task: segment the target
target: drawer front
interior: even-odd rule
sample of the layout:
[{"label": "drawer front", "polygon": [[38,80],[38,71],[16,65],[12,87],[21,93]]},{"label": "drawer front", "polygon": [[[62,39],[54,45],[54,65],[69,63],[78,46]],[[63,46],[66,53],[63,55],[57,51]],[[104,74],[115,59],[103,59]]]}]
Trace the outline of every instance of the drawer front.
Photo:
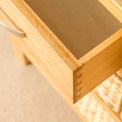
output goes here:
[{"label": "drawer front", "polygon": [[7,18],[4,14],[4,17],[2,16],[3,14],[2,12],[0,19],[4,22],[10,26],[15,28],[19,27],[22,31],[23,30],[26,35],[26,37],[21,39],[15,36],[13,38],[20,41],[21,44],[23,48],[23,51],[28,58],[32,61],[32,63],[38,67],[40,71],[42,71],[44,74],[51,82],[56,88],[65,98],[69,103],[72,103],[73,97],[73,77],[72,79],[73,72],[71,69],[53,49],[48,43],[33,26],[24,16],[13,4],[9,3],[9,1],[5,2],[3,0],[2,9],[4,12],[8,17]]}]

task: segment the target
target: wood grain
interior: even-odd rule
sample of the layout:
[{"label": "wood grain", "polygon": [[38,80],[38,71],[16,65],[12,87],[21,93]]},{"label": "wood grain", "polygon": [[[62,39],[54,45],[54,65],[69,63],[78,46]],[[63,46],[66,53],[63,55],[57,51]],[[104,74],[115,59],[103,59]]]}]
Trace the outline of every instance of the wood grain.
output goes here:
[{"label": "wood grain", "polygon": [[[60,43],[58,46],[55,42],[54,48],[48,41],[51,39],[49,37],[45,37],[45,32],[42,34],[41,35],[37,28],[38,26],[43,30],[40,23],[40,20],[34,18],[30,21],[31,17],[29,20],[25,13],[24,15],[18,8],[20,2],[24,6],[20,5],[20,9],[22,7],[27,10],[28,12],[31,11],[28,7],[26,8],[24,3],[20,0],[21,1],[15,1],[17,5],[17,6],[10,1],[5,0],[1,0],[0,6],[2,7],[10,18],[9,22],[7,23],[13,25],[14,27],[19,26],[26,34],[26,38],[22,40],[15,36],[14,35],[14,39],[19,41],[21,45],[21,50],[26,57],[43,73],[50,82],[58,91],[65,99],[71,106],[75,112],[79,114],[79,115],[82,119],[87,120],[85,116],[81,114],[80,109],[82,109],[79,103],[76,103],[80,106],[78,107],[77,108],[75,104],[72,104],[73,100],[75,102],[79,100],[85,95],[102,82],[113,73],[119,69],[122,65],[122,30],[119,31],[112,36],[106,40],[92,51],[92,53],[89,53],[90,58],[86,56],[86,60],[83,57],[79,60],[75,59],[69,51]],[[78,82],[78,91],[76,91],[77,87],[74,86],[74,92],[73,89],[73,84],[77,85]],[[77,96],[73,98],[73,91],[75,96],[78,92],[78,99]],[[85,64],[82,64],[82,61],[86,61]],[[37,22],[34,27],[34,24],[36,20]],[[58,47],[59,45],[60,49],[58,51]],[[66,55],[62,58],[63,54]],[[48,34],[50,33],[47,30]],[[32,21],[34,21],[33,23],[32,25]],[[51,32],[50,35],[52,34]],[[63,49],[60,48],[62,47]],[[68,63],[69,60],[69,65]]]},{"label": "wood grain", "polygon": [[109,10],[111,14],[117,18],[120,22],[121,24],[122,22],[122,10],[112,1],[114,0],[99,0],[101,4],[105,6],[107,10],[108,9]]},{"label": "wood grain", "polygon": [[[88,93],[101,83],[107,78],[114,73],[119,69],[122,67],[122,30],[120,30],[111,37],[105,41],[110,42],[112,42],[113,43],[109,45],[99,53],[90,60],[87,62],[76,71],[75,72],[74,77],[77,79],[74,79],[74,93],[75,91],[74,102],[75,102],[81,99],[84,95]],[[117,39],[113,38],[111,38],[115,36],[117,36]]]},{"label": "wood grain", "polygon": [[[28,43],[31,47],[35,49],[35,52],[39,52],[38,55],[42,57],[48,65],[51,68],[59,73],[58,75],[52,74],[56,76],[55,77],[59,76],[67,89],[66,91],[65,91],[67,95],[67,99],[71,102],[74,100],[75,102],[78,100],[93,89],[97,86],[113,73],[121,66],[120,59],[118,60],[116,57],[111,60],[111,56],[109,56],[109,52],[110,54],[114,53],[115,56],[115,52],[113,52],[114,48],[110,48],[108,55],[106,55],[106,51],[104,50],[107,50],[109,46],[113,45],[118,40],[118,36],[121,36],[121,31],[118,32],[109,39],[101,44],[96,48],[94,50],[90,51],[90,55],[86,55],[86,60],[84,61],[82,56],[80,60],[77,60],[71,56],[71,52],[67,52],[67,49],[62,47],[62,51],[59,55],[60,49],[54,43],[53,47],[47,42],[51,39],[49,39],[48,34],[46,37],[43,35],[47,34],[47,33],[43,31],[39,32],[35,26],[38,26],[43,30],[44,28],[39,26],[40,25],[42,24],[38,19],[35,14],[32,16],[35,16],[34,20],[35,25],[34,27],[32,23],[30,22],[34,21],[29,19],[27,18],[30,17],[22,13],[22,10],[20,11],[22,8],[26,10],[25,12],[31,11],[32,10],[28,8],[24,2],[23,4],[24,1],[19,0],[21,1],[12,0],[15,2],[10,1],[8,2],[4,0],[0,0],[3,6],[1,6],[10,17],[12,22],[13,21],[14,21],[16,25],[20,27],[25,32],[27,37],[26,38]],[[82,78],[83,80],[81,84],[78,85],[78,94],[79,98],[78,98],[72,93],[76,91],[76,89],[77,89],[75,84],[81,80]],[[121,53],[121,43],[119,40],[119,44],[117,43],[115,47],[119,46],[118,47],[119,51],[117,52],[119,57],[120,55],[121,57],[120,51]],[[76,71],[80,74],[80,77],[77,77],[72,73]],[[95,68],[99,68],[97,67],[101,66],[101,68],[97,70],[93,71],[91,71]],[[95,79],[93,76],[98,75],[99,80]],[[86,62],[85,63],[82,69],[81,66],[82,62]],[[107,58],[110,59],[107,63],[105,63]],[[100,76],[100,72],[104,72],[104,74]],[[17,6],[21,4],[18,3],[23,3],[22,6]],[[113,65],[115,64],[111,61],[115,61],[117,64]],[[17,18],[21,16],[21,20]],[[60,41],[60,43],[60,48],[62,45]],[[77,100],[73,99],[75,96]],[[112,65],[113,69],[111,70],[110,71]],[[64,58],[66,55],[67,59],[65,58]],[[106,70],[106,73],[103,71]],[[80,87],[81,85],[82,84],[82,88]],[[53,35],[52,33],[49,35]],[[101,65],[100,63],[99,61],[101,61]],[[56,42],[52,40],[50,40],[52,41]],[[64,57],[62,58],[63,55]]]},{"label": "wood grain", "polygon": [[[46,41],[56,52],[64,61],[69,67],[71,67],[72,70],[74,70],[78,68],[79,64],[77,60],[72,54],[65,46],[57,37],[48,27],[35,13],[24,1],[25,0],[10,0],[11,4],[20,11],[21,15],[25,17],[28,24],[29,22],[33,28],[35,28],[39,35],[40,34]],[[6,1],[2,0],[0,0],[4,2]]]},{"label": "wood grain", "polygon": [[104,7],[100,4],[98,0],[75,0],[77,1],[71,0],[59,0],[61,1],[51,0],[46,1],[44,0],[24,0],[40,18],[51,30],[60,40],[72,53],[78,60],[80,58],[87,53],[96,46],[102,42],[107,38],[120,29],[122,26]]},{"label": "wood grain", "polygon": [[[65,79],[61,80],[60,77],[57,77],[57,74],[54,75],[53,73],[54,72],[56,71],[54,69],[52,73],[52,69],[48,67],[48,65],[43,58],[39,57],[41,56],[38,51],[36,49],[36,52],[34,47],[33,47],[28,44],[28,40],[25,40],[18,37],[14,35],[11,35],[12,38],[11,38],[14,43],[13,42],[13,46],[16,48],[19,48],[20,46],[18,46],[21,45],[21,47],[20,50],[18,51],[23,51],[20,53],[24,54],[24,56],[28,57],[31,62],[42,72],[53,86],[62,96],[69,104],[76,113],[86,122],[85,117],[83,117],[77,108],[70,102],[69,101],[68,97],[66,93],[67,92],[67,88],[68,87],[65,87],[70,85],[65,85],[62,81]],[[15,28],[19,28],[15,26],[17,25],[7,17],[6,18],[6,13],[0,10],[0,20],[1,20],[10,26]],[[18,56],[18,52],[17,50],[15,51],[17,54]],[[20,59],[22,58],[19,58],[21,62],[24,62]],[[20,45],[17,45],[16,46],[17,42]],[[55,75],[57,78],[58,79],[55,79]],[[57,70],[56,72],[58,73]],[[38,54],[36,53],[38,52]]]}]

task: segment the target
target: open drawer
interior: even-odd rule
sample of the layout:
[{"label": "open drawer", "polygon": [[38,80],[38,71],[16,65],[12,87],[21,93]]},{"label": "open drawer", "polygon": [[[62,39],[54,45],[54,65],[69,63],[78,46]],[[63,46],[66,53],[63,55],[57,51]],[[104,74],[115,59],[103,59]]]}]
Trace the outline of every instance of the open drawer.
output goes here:
[{"label": "open drawer", "polygon": [[[66,99],[72,103],[75,103],[101,83],[120,68],[122,67],[122,24],[97,0],[76,0],[78,1],[70,0],[47,0],[49,1],[41,0],[9,0],[0,0],[0,5],[1,9],[5,12],[12,22],[14,23],[25,32],[26,36],[21,42],[23,45],[26,56],[31,58],[31,60],[39,69],[43,70],[46,75],[61,92],[66,98]],[[44,66],[43,64],[39,62],[44,62]]]}]

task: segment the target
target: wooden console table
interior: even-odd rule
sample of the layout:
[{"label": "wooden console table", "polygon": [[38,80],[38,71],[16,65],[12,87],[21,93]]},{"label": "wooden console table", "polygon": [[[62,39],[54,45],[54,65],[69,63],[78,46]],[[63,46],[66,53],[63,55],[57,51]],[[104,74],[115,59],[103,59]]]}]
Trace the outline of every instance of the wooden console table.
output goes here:
[{"label": "wooden console table", "polygon": [[[86,121],[88,121],[84,115],[80,112],[81,106],[81,99],[102,83],[106,79],[122,67],[122,10],[111,0],[59,0],[0,0],[0,18],[1,22],[0,24],[10,32],[13,33],[11,36],[15,52],[20,59],[24,64],[33,63],[47,78],[50,82],[78,114]],[[113,114],[116,122],[122,121]],[[92,92],[90,96],[94,96]],[[122,5],[119,3],[120,7]],[[94,99],[96,99],[96,95]]]}]

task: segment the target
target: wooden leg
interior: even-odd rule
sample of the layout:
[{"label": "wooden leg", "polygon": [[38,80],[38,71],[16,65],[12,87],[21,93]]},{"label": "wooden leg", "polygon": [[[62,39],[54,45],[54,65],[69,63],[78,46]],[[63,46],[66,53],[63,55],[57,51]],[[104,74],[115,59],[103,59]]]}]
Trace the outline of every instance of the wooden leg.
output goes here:
[{"label": "wooden leg", "polygon": [[22,42],[21,44],[22,39],[16,36],[11,34],[10,36],[12,41],[14,51],[16,55],[24,65],[30,64],[30,62],[28,58],[26,57],[22,48]]}]

